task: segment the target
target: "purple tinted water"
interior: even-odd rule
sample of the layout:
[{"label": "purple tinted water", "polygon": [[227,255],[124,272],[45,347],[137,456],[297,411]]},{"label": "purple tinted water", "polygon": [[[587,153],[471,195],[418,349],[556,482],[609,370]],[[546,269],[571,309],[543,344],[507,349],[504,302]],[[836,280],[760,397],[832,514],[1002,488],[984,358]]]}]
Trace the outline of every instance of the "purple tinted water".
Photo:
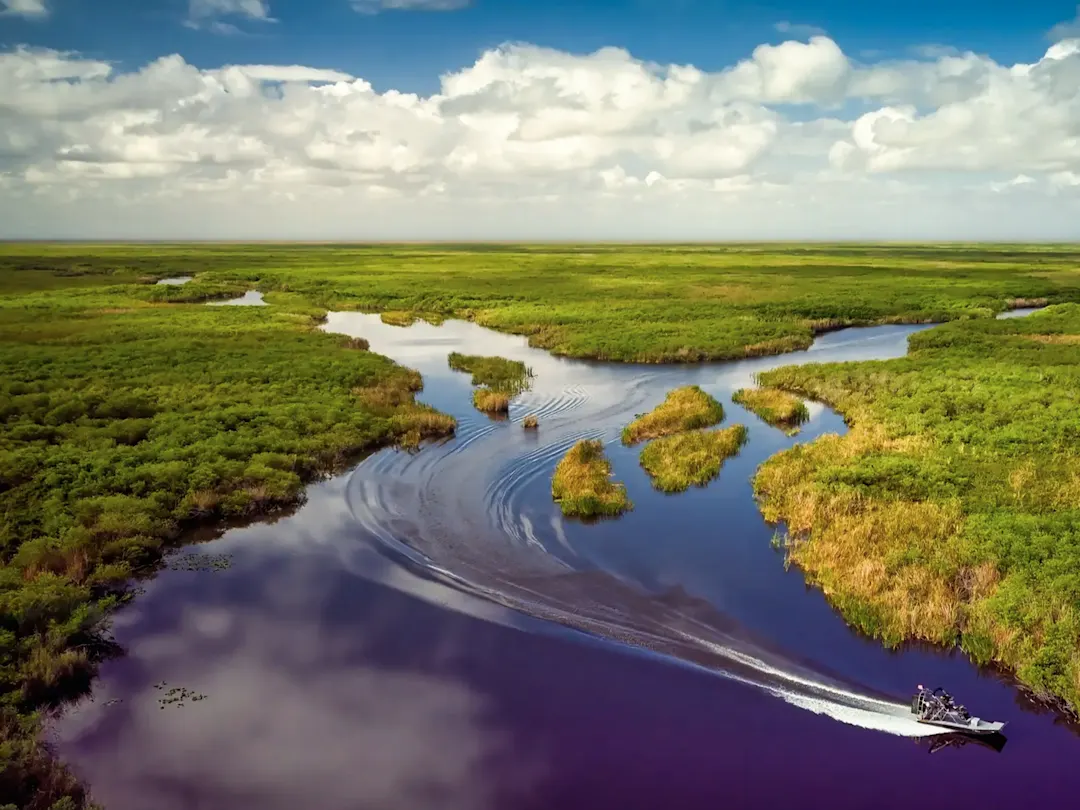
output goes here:
[{"label": "purple tinted water", "polygon": [[[818,406],[800,436],[787,437],[730,402],[730,395],[764,368],[784,363],[902,356],[912,326],[845,331],[823,336],[808,353],[736,363],[677,368],[571,363],[528,348],[523,341],[459,323],[398,329],[367,315],[333,315],[327,328],[366,337],[376,350],[424,373],[426,400],[460,419],[457,438],[412,455],[392,450],[373,455],[348,475],[310,487],[308,503],[293,516],[232,531],[197,551],[232,559],[224,571],[165,571],[115,621],[114,634],[129,654],[104,666],[93,699],[71,710],[53,731],[61,751],[110,810],[203,808],[419,808],[774,807],[795,804],[836,807],[951,807],[961,800],[998,807],[1070,804],[1080,783],[1070,766],[1080,750],[1080,738],[1051,715],[1027,707],[1014,687],[971,666],[963,657],[917,648],[894,653],[853,633],[770,545],[771,532],[753,502],[749,478],[757,464],[780,449],[844,427],[838,416]],[[656,405],[673,386],[697,383],[724,402],[728,424],[745,423],[750,441],[709,487],[670,497],[656,492],[617,433],[632,416]],[[636,506],[619,520],[587,525],[563,520],[550,500],[550,471],[568,446],[582,436],[601,437]],[[904,714],[904,702],[918,681],[945,684],[980,716],[1008,721],[1009,742],[1001,753],[972,745],[927,756],[929,742]],[[523,358],[536,372],[533,388],[514,404],[509,422],[494,423],[471,408],[469,379],[445,367],[450,350]],[[205,694],[204,700],[162,704],[170,688]],[[525,413],[540,414],[539,433],[524,432],[518,422]]]}]

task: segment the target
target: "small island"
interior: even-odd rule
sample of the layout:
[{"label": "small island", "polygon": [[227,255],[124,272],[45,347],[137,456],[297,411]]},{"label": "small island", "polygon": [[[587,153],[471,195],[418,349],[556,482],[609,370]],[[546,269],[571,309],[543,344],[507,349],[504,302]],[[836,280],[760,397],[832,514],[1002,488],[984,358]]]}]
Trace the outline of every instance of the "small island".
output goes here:
[{"label": "small island", "polygon": [[556,467],[552,482],[552,494],[565,516],[582,518],[615,517],[634,508],[623,484],[611,481],[612,471],[611,464],[605,456],[602,442],[598,440],[583,440],[575,444]]},{"label": "small island", "polygon": [[759,388],[757,389],[741,389],[733,394],[733,401],[754,413],[767,423],[783,430],[790,435],[798,432],[799,426],[809,419],[809,411],[801,399],[785,391],[775,388]]},{"label": "small island", "polygon": [[725,415],[721,404],[698,386],[693,385],[675,389],[668,393],[664,401],[651,412],[641,416],[624,428],[621,438],[624,444],[630,446],[645,440],[658,438],[696,429],[710,427],[722,421]]},{"label": "small island", "polygon": [[719,475],[722,465],[728,458],[737,454],[747,438],[746,428],[740,424],[728,428],[689,432],[657,439],[649,443],[643,450],[639,462],[650,476],[656,489],[669,493],[683,492],[691,486],[703,487]]},{"label": "small island", "polygon": [[486,357],[460,354],[455,352],[449,355],[448,362],[451,369],[472,374],[472,384],[477,387],[473,394],[473,403],[477,410],[493,415],[504,415],[508,413],[511,399],[527,389],[533,372],[524,363],[496,356]]}]

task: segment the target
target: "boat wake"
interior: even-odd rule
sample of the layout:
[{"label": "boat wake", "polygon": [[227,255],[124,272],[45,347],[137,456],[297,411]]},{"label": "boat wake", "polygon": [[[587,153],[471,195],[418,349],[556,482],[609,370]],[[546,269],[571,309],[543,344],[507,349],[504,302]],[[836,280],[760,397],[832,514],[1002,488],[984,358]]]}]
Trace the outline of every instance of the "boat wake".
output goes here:
[{"label": "boat wake", "polygon": [[[459,418],[459,432],[453,440],[427,446],[418,454],[390,450],[375,455],[355,469],[345,489],[349,511],[364,534],[376,540],[382,552],[414,573],[519,612],[754,687],[798,707],[849,724],[901,736],[920,737],[942,732],[914,721],[908,705],[850,683],[756,635],[711,602],[678,585],[655,592],[622,571],[589,562],[580,551],[581,533],[565,522],[550,499],[549,480],[556,463],[575,442],[592,437],[615,443],[622,425],[659,402],[671,387],[692,382],[721,391],[744,383],[754,364],[737,364],[725,378],[725,366],[659,370],[567,362],[528,348],[523,341],[453,321],[437,328],[423,323],[407,329],[385,327],[374,316],[332,315],[327,328],[368,338],[373,349],[420,370],[428,384],[424,399]],[[469,407],[469,378],[445,373],[445,356],[448,351],[500,355],[526,361],[536,372],[533,388],[513,404],[510,422],[492,422]],[[517,420],[529,413],[541,419],[540,432],[522,430]],[[437,354],[420,350],[432,346],[438,328]],[[755,362],[777,364],[775,358]]]}]

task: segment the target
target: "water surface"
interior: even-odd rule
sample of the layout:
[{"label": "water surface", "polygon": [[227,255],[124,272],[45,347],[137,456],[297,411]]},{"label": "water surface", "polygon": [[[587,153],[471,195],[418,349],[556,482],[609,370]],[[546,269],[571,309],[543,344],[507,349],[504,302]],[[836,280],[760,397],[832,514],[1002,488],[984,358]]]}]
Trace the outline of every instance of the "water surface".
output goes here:
[{"label": "water surface", "polygon": [[[308,504],[289,517],[228,532],[197,551],[230,559],[226,571],[165,571],[115,621],[115,636],[129,654],[104,666],[93,700],[73,709],[55,731],[61,749],[109,808],[412,808],[781,807],[954,807],[958,796],[976,796],[983,807],[1023,807],[1071,801],[1080,787],[1073,765],[1080,743],[1073,731],[1027,705],[1011,685],[970,665],[962,656],[921,649],[892,652],[852,632],[796,570],[787,570],[752,499],[750,476],[760,462],[784,447],[845,429],[840,417],[818,405],[800,435],[788,437],[731,402],[731,393],[776,364],[903,356],[913,325],[837,331],[821,337],[808,352],[732,363],[677,367],[614,365],[563,360],[469,323],[388,327],[375,316],[335,313],[324,328],[369,339],[371,348],[423,373],[424,400],[459,418],[457,437],[412,454],[392,449],[375,454],[347,475],[310,487]],[[654,491],[633,450],[617,442],[622,426],[685,384],[698,384],[723,402],[727,424],[746,424],[750,440],[710,486],[670,497]],[[550,498],[550,474],[574,440],[599,437],[636,506],[620,519],[590,525],[564,520]],[[1009,742],[1001,754],[974,746],[927,755],[926,728],[908,719],[904,702],[918,681],[947,685],[979,715],[1009,721]],[[533,388],[513,403],[508,421],[495,422],[471,408],[469,377],[446,367],[450,351],[521,358],[535,371]],[[160,705],[168,690],[181,686],[207,699]],[[521,430],[526,413],[540,417],[539,432]]]},{"label": "water surface", "polygon": [[217,301],[207,302],[211,306],[266,306],[263,293],[253,290],[248,290],[244,295],[237,298],[223,301]]}]

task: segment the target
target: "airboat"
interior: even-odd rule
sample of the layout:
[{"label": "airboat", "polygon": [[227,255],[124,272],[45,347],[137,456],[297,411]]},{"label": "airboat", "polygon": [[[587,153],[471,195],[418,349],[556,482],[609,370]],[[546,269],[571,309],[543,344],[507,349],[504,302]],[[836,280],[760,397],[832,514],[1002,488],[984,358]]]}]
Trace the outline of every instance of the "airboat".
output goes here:
[{"label": "airboat", "polygon": [[918,691],[912,700],[912,713],[918,722],[965,734],[976,735],[986,735],[1000,733],[1006,722],[990,722],[971,715],[963,705],[955,703],[951,695],[939,686],[931,690],[919,685]]}]

